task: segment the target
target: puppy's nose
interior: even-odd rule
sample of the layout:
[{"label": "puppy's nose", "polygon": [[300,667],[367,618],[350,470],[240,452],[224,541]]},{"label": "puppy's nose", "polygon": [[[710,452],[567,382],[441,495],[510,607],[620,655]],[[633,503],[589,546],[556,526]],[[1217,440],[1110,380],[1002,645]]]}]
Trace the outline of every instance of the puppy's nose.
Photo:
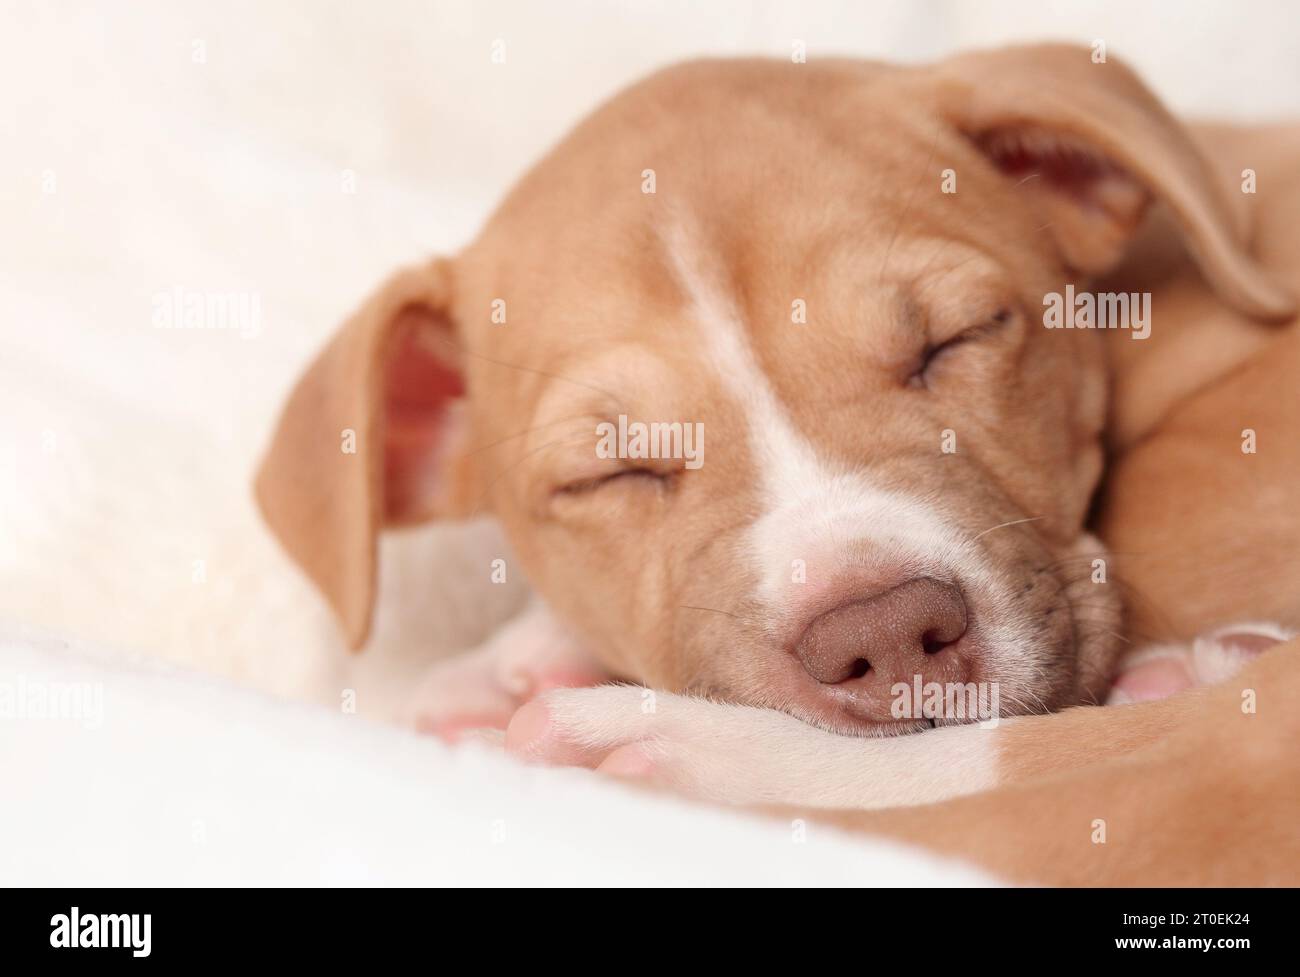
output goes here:
[{"label": "puppy's nose", "polygon": [[960,591],[951,584],[923,577],[909,580],[884,593],[868,599],[842,604],[814,619],[794,648],[808,673],[824,685],[853,681],[864,693],[874,689],[884,697],[896,682],[911,683],[917,674],[925,681],[966,681],[970,666],[953,646],[966,631],[967,611]]}]

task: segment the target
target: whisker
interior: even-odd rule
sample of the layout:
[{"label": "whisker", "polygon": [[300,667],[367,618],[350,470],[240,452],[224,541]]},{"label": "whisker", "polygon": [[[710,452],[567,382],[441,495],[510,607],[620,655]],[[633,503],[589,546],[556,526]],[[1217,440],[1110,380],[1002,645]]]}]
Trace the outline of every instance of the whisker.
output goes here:
[{"label": "whisker", "polygon": [[499,366],[551,379],[563,381],[601,394],[617,402],[621,399],[618,395],[601,387],[560,374],[499,360],[458,345],[452,338],[445,336],[431,337],[431,339],[451,347],[457,354]]},{"label": "whisker", "polygon": [[968,543],[972,543],[986,535],[998,529],[1040,520],[1046,516],[1038,516],[1036,517],[1030,517],[1013,520],[993,526],[985,530],[968,540]]},{"label": "whisker", "polygon": [[574,415],[569,417],[559,419],[531,427],[522,431],[506,436],[495,441],[478,446],[466,453],[472,455],[496,447],[523,436],[560,424],[582,420],[587,415]]},{"label": "whisker", "polygon": [[477,501],[471,514],[476,515],[492,489],[505,477],[530,458],[548,448],[563,444],[577,444],[582,442],[586,437],[585,433],[583,436],[567,439],[558,439],[545,443],[530,451],[526,452],[496,475],[484,488]]},{"label": "whisker", "polygon": [[[956,262],[916,291],[915,297],[920,298],[931,288],[945,281],[948,275],[980,256],[976,254],[972,254]],[[943,252],[943,248],[938,248],[930,262],[917,274],[918,279],[923,278],[934,258]]]},{"label": "whisker", "polygon": [[745,619],[734,613],[715,608],[703,606],[682,604],[677,607],[684,609],[709,612],[723,615],[743,622]]}]

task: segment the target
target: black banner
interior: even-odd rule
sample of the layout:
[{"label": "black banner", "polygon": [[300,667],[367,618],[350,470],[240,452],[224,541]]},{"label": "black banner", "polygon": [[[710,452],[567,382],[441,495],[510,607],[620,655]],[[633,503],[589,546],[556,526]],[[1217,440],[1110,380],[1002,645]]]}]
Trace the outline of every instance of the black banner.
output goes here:
[{"label": "black banner", "polygon": [[[330,965],[406,960],[417,943],[431,968],[479,943],[545,948],[549,957],[571,940],[575,956],[628,940],[638,923],[666,944],[656,954],[672,953],[679,939],[710,943],[738,959],[806,942],[813,920],[842,919],[833,953],[869,954],[876,967],[882,954],[902,966],[949,965],[967,953],[970,962],[1041,960],[1046,951],[1072,963],[1100,958],[1186,961],[1197,956],[1228,965],[1262,948],[1275,958],[1289,949],[1294,892],[1270,890],[846,890],[787,898],[766,894],[760,917],[747,910],[745,895],[736,892],[725,909],[692,908],[690,893],[675,893],[671,902],[630,892],[590,905],[581,891],[538,902],[531,893],[458,894],[434,890],[255,890],[3,890],[0,938],[6,963],[58,964],[61,959],[114,969],[189,964],[289,963]],[[644,935],[625,950],[644,953]]]}]

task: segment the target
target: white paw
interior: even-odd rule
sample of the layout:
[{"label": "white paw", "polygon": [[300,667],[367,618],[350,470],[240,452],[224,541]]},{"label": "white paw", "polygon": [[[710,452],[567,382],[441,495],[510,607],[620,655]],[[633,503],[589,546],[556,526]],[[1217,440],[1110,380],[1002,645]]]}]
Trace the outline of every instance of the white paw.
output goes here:
[{"label": "white paw", "polygon": [[992,781],[994,756],[992,734],[977,727],[950,727],[908,737],[881,739],[844,737],[817,729],[781,712],[656,692],[633,686],[608,686],[556,691],[522,708],[507,732],[507,749],[529,761],[587,766],[606,773],[636,778],[709,800],[739,804],[776,803],[863,808],[922,803],[981,788]]}]

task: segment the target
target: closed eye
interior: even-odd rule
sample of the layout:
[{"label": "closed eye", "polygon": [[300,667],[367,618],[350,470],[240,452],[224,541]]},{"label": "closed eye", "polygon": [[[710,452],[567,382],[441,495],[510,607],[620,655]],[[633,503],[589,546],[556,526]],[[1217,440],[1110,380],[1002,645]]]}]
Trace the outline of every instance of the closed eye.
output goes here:
[{"label": "closed eye", "polygon": [[987,319],[960,332],[944,342],[927,346],[922,352],[917,366],[908,378],[908,386],[923,389],[928,388],[929,374],[934,367],[959,347],[995,332],[1011,320],[1013,311],[1005,307],[999,309]]},{"label": "closed eye", "polygon": [[643,485],[653,487],[660,487],[667,483],[670,477],[668,473],[642,467],[629,467],[604,475],[580,479],[563,485],[555,492],[565,495],[582,495],[619,483],[627,485]]}]

